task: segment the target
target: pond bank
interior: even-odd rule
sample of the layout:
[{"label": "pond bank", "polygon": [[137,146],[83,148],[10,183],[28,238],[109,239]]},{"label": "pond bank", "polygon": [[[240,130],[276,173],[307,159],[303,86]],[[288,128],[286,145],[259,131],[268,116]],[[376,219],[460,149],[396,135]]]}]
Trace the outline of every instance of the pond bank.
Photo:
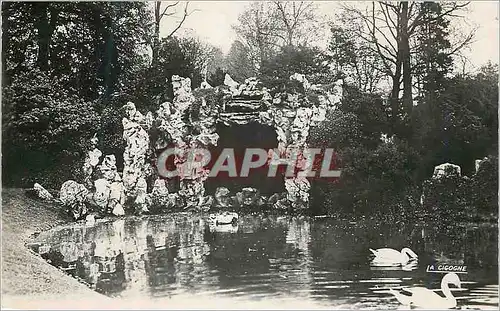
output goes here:
[{"label": "pond bank", "polygon": [[93,291],[56,268],[48,264],[41,258],[32,253],[24,246],[33,233],[42,231],[70,221],[69,218],[57,212],[55,206],[26,196],[24,189],[2,189],[2,308],[43,308],[52,301],[62,299],[74,302],[69,305],[58,302],[62,307],[71,308],[78,307],[79,301],[86,299],[94,301],[109,300],[109,299]]},{"label": "pond bank", "polygon": [[248,301],[244,300],[214,297],[180,297],[156,302],[139,298],[121,299],[111,299],[92,290],[75,279],[47,263],[46,261],[29,251],[25,244],[33,233],[47,230],[55,226],[73,222],[70,217],[57,212],[55,205],[27,196],[24,189],[2,189],[2,308],[21,309],[51,309],[55,310],[82,309],[172,309],[199,308],[208,309],[269,308],[274,306],[280,308],[302,308],[331,309],[331,307],[298,301]]}]

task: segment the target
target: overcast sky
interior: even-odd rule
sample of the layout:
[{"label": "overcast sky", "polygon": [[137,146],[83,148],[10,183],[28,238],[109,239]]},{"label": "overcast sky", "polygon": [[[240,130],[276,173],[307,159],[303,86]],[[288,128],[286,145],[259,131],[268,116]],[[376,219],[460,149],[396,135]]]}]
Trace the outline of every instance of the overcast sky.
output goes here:
[{"label": "overcast sky", "polygon": [[[190,1],[189,6],[189,10],[196,10],[187,19],[182,28],[185,33],[195,34],[204,40],[212,44],[221,48],[224,52],[228,51],[236,36],[231,26],[237,23],[238,16],[250,2],[246,1]],[[470,60],[473,67],[479,66],[490,60],[495,63],[498,63],[499,57],[499,26],[498,15],[499,7],[497,1],[472,1],[467,16],[471,24],[475,24],[478,28],[476,34],[475,41],[472,45],[470,50],[464,52]],[[332,17],[338,9],[338,2],[334,1],[316,1],[320,8],[320,12],[328,17]],[[171,18],[164,21],[161,26],[161,35],[167,35],[173,27],[175,20]]]}]

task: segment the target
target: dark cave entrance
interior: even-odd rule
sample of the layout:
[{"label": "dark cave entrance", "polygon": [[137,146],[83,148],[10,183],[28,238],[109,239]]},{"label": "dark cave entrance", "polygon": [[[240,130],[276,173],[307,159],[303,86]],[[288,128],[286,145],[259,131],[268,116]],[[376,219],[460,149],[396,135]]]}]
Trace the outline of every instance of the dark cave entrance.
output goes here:
[{"label": "dark cave entrance", "polygon": [[260,148],[266,150],[273,149],[278,146],[277,135],[273,127],[256,122],[240,125],[232,125],[228,126],[222,123],[217,123],[216,127],[219,138],[217,145],[210,148],[211,156],[211,161],[208,167],[212,167],[224,148],[234,148],[236,167],[238,177],[229,177],[228,172],[221,172],[215,177],[209,177],[205,182],[206,194],[214,194],[218,187],[226,187],[234,194],[247,186],[258,189],[262,195],[268,196],[277,193],[285,192],[284,179],[278,170],[276,177],[267,177],[268,171],[267,165],[260,168],[254,168],[250,169],[248,177],[239,177],[246,148]]}]

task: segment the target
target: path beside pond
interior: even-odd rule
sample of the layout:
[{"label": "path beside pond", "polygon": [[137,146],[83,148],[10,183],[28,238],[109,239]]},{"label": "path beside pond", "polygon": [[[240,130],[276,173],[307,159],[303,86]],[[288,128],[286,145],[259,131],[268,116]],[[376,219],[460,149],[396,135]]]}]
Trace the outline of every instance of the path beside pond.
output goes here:
[{"label": "path beside pond", "polygon": [[51,301],[63,299],[72,305],[59,302],[60,308],[78,306],[83,300],[100,301],[105,301],[109,299],[93,291],[56,268],[48,264],[41,258],[31,253],[24,245],[34,232],[46,230],[53,226],[70,221],[70,219],[57,212],[55,206],[26,196],[23,189],[2,189],[2,307],[13,308],[45,308]]}]

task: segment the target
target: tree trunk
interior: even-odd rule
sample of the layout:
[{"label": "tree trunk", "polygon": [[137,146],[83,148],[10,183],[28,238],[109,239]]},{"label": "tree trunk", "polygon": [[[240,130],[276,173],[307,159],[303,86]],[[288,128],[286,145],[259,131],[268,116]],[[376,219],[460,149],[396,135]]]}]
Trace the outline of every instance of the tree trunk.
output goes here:
[{"label": "tree trunk", "polygon": [[403,67],[403,106],[407,114],[408,118],[411,118],[412,108],[413,108],[412,87],[412,77],[411,66],[410,51],[409,42],[408,25],[409,21],[408,10],[408,2],[402,2],[401,21],[401,51],[402,55],[401,56]]},{"label": "tree trunk", "polygon": [[151,67],[154,67],[158,62],[159,55],[160,39],[160,24],[161,20],[160,13],[161,3],[162,2],[159,1],[155,2],[155,8],[154,15],[155,13],[154,30],[154,35],[152,45],[152,56]]},{"label": "tree trunk", "polygon": [[37,18],[36,25],[37,31],[38,51],[37,60],[37,64],[40,70],[45,71],[49,69],[49,54],[50,34],[48,14],[48,3],[38,2],[34,7],[35,12],[34,13]]},{"label": "tree trunk", "polygon": [[400,109],[400,103],[399,98],[401,78],[401,74],[402,64],[401,60],[400,51],[398,51],[396,61],[396,65],[394,75],[392,78],[392,89],[391,94],[389,99],[392,112],[392,117],[393,125],[396,126],[400,123],[399,115]]}]

